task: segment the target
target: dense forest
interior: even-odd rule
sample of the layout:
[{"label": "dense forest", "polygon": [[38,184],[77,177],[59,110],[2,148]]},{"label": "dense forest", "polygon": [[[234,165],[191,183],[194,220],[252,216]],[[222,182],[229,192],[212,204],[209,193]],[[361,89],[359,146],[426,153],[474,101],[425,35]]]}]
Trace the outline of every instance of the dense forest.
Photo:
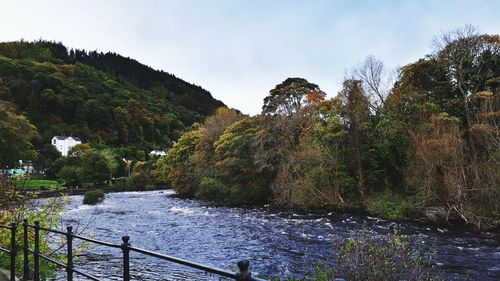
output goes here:
[{"label": "dense forest", "polygon": [[[198,86],[190,84],[170,74],[155,70],[132,59],[123,57],[114,53],[89,52],[81,50],[68,49],[60,43],[41,41],[31,42],[20,41],[16,42],[0,43],[0,98],[2,133],[0,143],[2,150],[1,165],[12,165],[20,159],[25,160],[38,160],[40,166],[48,159],[53,159],[54,152],[50,144],[50,139],[55,135],[71,135],[76,136],[98,148],[113,148],[116,154],[127,159],[144,160],[151,149],[167,149],[191,125],[202,120],[224,104],[212,97],[210,93]],[[8,131],[14,133],[20,128],[12,121],[31,129],[25,130],[25,135],[17,134],[7,134]],[[22,148],[17,139],[30,143],[32,149],[13,149],[17,145]]]},{"label": "dense forest", "polygon": [[466,27],[442,35],[435,40],[435,51],[421,59],[399,69],[396,75],[390,75],[380,60],[370,57],[350,71],[344,81],[342,90],[332,99],[328,99],[320,87],[302,78],[289,78],[273,88],[265,99],[261,114],[253,117],[244,116],[234,110],[223,108],[204,122],[182,136],[165,157],[158,160],[154,171],[158,180],[170,183],[180,195],[210,200],[233,205],[271,204],[308,210],[365,210],[376,215],[393,219],[420,218],[425,217],[437,222],[465,223],[477,229],[491,229],[499,226],[500,216],[500,61],[500,36],[477,33],[473,28]]}]

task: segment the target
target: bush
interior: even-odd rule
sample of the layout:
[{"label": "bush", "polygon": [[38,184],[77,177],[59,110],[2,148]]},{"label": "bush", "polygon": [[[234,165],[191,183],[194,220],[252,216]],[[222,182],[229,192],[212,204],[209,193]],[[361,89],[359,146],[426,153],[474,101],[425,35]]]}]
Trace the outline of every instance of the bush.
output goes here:
[{"label": "bush", "polygon": [[409,219],[413,219],[419,216],[419,212],[416,207],[416,203],[418,202],[418,198],[414,196],[410,196],[404,197],[400,195],[388,193],[384,193],[370,198],[365,202],[368,212],[372,215],[391,220],[398,221]]},{"label": "bush", "polygon": [[[42,227],[46,227],[57,228],[60,218],[59,213],[63,208],[63,199],[55,197],[46,199],[41,202],[35,199],[37,195],[29,194],[24,194],[20,196],[6,178],[0,175],[0,224],[7,225],[14,221],[19,221],[21,217],[28,219],[28,224],[33,225],[35,220],[39,220]],[[64,244],[54,241],[49,236],[47,232],[41,232],[39,242],[40,252],[45,253],[51,252],[50,257],[61,262],[65,259],[65,255],[63,255],[58,252],[52,252],[51,249],[64,246]],[[55,265],[50,263],[40,263],[40,270],[41,280],[51,280],[54,274],[57,269]],[[0,228],[0,247],[9,248],[11,241],[11,230]],[[0,268],[9,268],[10,264],[10,255],[4,252],[0,252]],[[19,253],[16,257],[16,264],[23,265],[23,255]],[[22,249],[23,245],[22,239],[16,239],[16,249]],[[17,276],[22,275],[23,266],[17,266],[16,271]],[[29,242],[29,248],[34,248],[34,239],[30,235]],[[29,261],[30,267],[33,266],[33,255],[29,255]],[[18,225],[18,231],[22,229],[22,225]]]},{"label": "bush", "polygon": [[412,236],[398,234],[397,231],[390,231],[387,235],[381,236],[369,231],[358,231],[337,249],[337,263],[335,271],[338,275],[350,281],[377,281],[382,280],[389,281],[406,280],[410,281],[433,280],[440,280],[437,274],[432,273],[430,262],[431,257],[425,249],[421,249],[417,239]]},{"label": "bush", "polygon": [[148,185],[148,179],[146,175],[142,172],[134,172],[131,176],[127,178],[126,182],[126,186],[128,190],[145,190]]},{"label": "bush", "polygon": [[105,198],[105,193],[101,190],[93,190],[85,193],[83,201],[83,204],[87,204],[92,205],[103,202]]}]

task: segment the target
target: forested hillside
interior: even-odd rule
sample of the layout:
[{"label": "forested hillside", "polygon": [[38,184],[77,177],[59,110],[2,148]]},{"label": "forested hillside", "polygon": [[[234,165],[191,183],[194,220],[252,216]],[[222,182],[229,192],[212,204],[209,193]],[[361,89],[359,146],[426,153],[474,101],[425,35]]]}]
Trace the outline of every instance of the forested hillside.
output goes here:
[{"label": "forested hillside", "polygon": [[68,50],[63,44],[44,41],[30,42],[21,41],[17,42],[0,43],[0,102],[17,114],[25,116],[37,129],[39,135],[32,140],[39,153],[46,151],[50,139],[55,135],[74,135],[93,145],[119,148],[119,155],[133,159],[141,158],[151,149],[166,148],[172,145],[172,141],[176,140],[184,130],[196,121],[201,121],[224,103],[213,98],[208,91],[177,78],[173,75],[155,70],[136,61],[113,53],[88,52],[80,50]]}]

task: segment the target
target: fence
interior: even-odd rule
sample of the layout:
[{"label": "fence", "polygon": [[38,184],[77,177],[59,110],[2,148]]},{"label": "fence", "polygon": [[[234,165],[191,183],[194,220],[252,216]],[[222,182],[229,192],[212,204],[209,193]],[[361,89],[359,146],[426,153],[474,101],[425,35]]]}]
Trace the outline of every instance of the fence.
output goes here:
[{"label": "fence", "polygon": [[[100,281],[98,278],[82,271],[74,267],[73,260],[73,240],[77,239],[104,246],[112,248],[121,249],[123,256],[123,272],[122,276],[124,281],[130,281],[130,252],[134,252],[193,268],[224,277],[240,281],[266,281],[263,279],[252,277],[249,269],[250,265],[249,260],[241,260],[236,263],[240,271],[237,273],[213,267],[184,259],[162,254],[131,246],[128,236],[123,236],[121,245],[98,240],[74,234],[72,226],[68,226],[66,232],[58,230],[41,227],[39,221],[35,221],[34,225],[30,225],[26,219],[22,222],[23,234],[23,281],[31,280],[40,281],[40,258],[62,267],[66,269],[67,280],[72,281],[74,273],[81,275],[91,280]],[[67,262],[65,263],[56,260],[40,252],[40,231],[44,231],[55,234],[65,236],[67,244],[66,251]],[[16,263],[16,258],[18,251],[16,244],[16,236],[19,225],[15,222],[10,225],[0,225],[0,228],[11,230],[10,249],[0,247],[0,251],[7,252],[10,256],[10,280],[15,281]],[[34,249],[29,248],[29,233],[30,229],[34,229]],[[33,273],[31,275],[29,257],[31,253],[33,256]]]}]

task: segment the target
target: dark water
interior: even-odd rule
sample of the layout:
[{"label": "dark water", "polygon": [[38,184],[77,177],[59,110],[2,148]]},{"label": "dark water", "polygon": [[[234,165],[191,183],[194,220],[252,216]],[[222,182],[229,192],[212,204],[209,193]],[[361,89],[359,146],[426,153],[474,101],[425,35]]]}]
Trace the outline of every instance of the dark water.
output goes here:
[{"label": "dark water", "polygon": [[[226,269],[235,264],[237,260],[247,258],[251,260],[253,271],[268,276],[302,276],[313,270],[315,263],[333,264],[334,242],[350,237],[356,229],[369,227],[381,236],[392,223],[368,217],[300,215],[276,212],[265,209],[253,209],[214,207],[201,202],[171,197],[172,191],[109,193],[104,203],[97,206],[82,205],[82,196],[71,196],[72,203],[68,205],[62,215],[63,225],[73,225],[78,234],[120,244],[122,235],[128,235],[133,246],[180,257]],[[399,225],[404,233],[416,234],[435,256],[434,261],[439,270],[444,271],[448,280],[500,280],[500,235],[491,233],[477,234],[450,231],[444,229],[407,225]],[[201,272],[138,254],[131,253],[132,280],[219,280]],[[120,280],[121,268],[121,251],[93,246],[80,251],[76,266],[88,273],[106,280]],[[56,280],[63,280],[65,275],[61,271]]]}]

